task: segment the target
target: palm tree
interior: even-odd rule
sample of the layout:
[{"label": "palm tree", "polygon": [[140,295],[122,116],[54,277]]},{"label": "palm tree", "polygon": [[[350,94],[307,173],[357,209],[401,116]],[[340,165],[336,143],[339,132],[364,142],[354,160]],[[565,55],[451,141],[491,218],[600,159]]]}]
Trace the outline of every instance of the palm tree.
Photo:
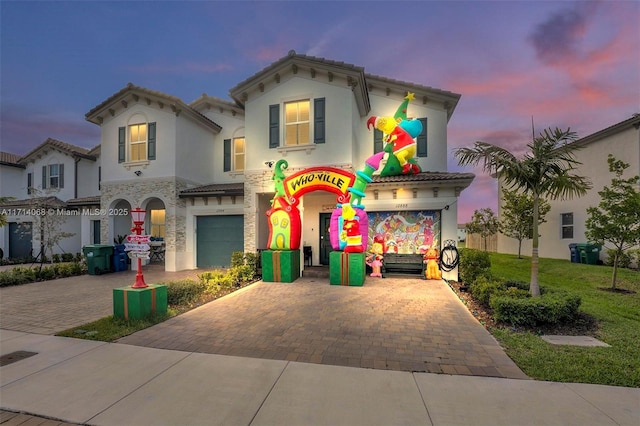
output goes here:
[{"label": "palm tree", "polygon": [[583,196],[591,187],[591,181],[586,177],[570,174],[579,163],[573,154],[580,146],[570,143],[577,140],[577,134],[569,129],[563,131],[557,128],[553,130],[548,128],[526,146],[531,150],[520,159],[505,149],[488,143],[477,141],[472,148],[458,148],[454,153],[460,165],[477,165],[481,163],[484,171],[495,175],[511,189],[518,189],[533,196],[533,229],[530,292],[533,296],[540,296],[538,277],[539,254],[538,256],[539,238],[538,228],[539,220],[539,208],[541,198],[559,199],[569,199],[575,196]]}]

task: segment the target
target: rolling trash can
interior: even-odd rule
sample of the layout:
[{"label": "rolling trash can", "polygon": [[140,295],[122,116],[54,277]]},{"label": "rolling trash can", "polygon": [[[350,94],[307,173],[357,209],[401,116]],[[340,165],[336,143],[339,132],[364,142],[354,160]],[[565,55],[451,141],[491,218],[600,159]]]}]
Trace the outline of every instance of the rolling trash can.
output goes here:
[{"label": "rolling trash can", "polygon": [[599,257],[599,253],[601,248],[599,245],[590,243],[583,243],[581,244],[577,244],[577,247],[579,254],[580,263],[590,264],[594,265],[598,264]]},{"label": "rolling trash can", "polygon": [[87,262],[88,273],[91,275],[100,275],[103,273],[111,272],[111,259],[113,252],[113,246],[109,245],[93,244],[95,245],[88,245],[83,247],[83,253]]},{"label": "rolling trash can", "polygon": [[570,250],[570,259],[571,263],[580,263],[580,254],[577,247],[578,243],[572,243],[568,245]]}]

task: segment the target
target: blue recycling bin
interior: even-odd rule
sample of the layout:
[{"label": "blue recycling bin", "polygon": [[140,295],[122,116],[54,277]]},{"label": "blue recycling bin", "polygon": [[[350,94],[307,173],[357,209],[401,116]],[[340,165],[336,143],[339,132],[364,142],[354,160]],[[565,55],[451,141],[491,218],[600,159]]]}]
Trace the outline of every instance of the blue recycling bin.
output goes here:
[{"label": "blue recycling bin", "polygon": [[127,254],[124,252],[117,252],[115,253],[114,253],[112,258],[113,268],[112,268],[114,272],[128,271]]},{"label": "blue recycling bin", "polygon": [[570,254],[571,252],[570,257],[571,263],[580,263],[580,254],[578,248],[578,244],[576,243],[571,243],[570,245],[569,243]]}]

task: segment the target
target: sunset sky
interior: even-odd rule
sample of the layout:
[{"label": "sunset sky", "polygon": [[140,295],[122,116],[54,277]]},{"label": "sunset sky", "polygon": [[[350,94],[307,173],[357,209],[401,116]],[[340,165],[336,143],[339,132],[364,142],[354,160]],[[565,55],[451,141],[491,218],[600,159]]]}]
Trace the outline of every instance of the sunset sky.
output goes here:
[{"label": "sunset sky", "polygon": [[[85,121],[84,114],[130,82],[178,97],[188,103],[205,93],[228,100],[230,88],[293,50],[300,53],[363,66],[366,72],[459,93],[463,95],[448,126],[449,151],[481,139],[521,153],[531,138],[532,116],[537,133],[547,127],[571,128],[582,137],[629,118],[640,110],[640,1],[571,2],[567,1],[526,2],[520,1],[391,2],[353,1],[163,2],[129,1],[79,2],[49,1],[0,1],[0,150],[23,155],[50,137],[88,148],[99,144],[100,128]],[[460,167],[450,153],[448,171],[473,171],[478,177],[459,199],[459,223],[467,222],[475,209],[490,207],[497,211],[497,190],[495,181],[478,170]]]}]

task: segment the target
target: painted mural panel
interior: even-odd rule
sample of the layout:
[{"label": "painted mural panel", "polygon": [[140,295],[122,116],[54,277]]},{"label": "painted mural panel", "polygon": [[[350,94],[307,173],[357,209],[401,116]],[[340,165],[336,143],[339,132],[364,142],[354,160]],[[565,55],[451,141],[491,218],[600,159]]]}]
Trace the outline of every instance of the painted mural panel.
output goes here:
[{"label": "painted mural panel", "polygon": [[440,249],[441,235],[441,211],[433,210],[418,211],[368,212],[369,222],[369,232],[368,239],[370,248],[373,244],[374,236],[384,240],[384,252],[391,252],[405,254],[423,253],[429,248],[435,248]]}]

